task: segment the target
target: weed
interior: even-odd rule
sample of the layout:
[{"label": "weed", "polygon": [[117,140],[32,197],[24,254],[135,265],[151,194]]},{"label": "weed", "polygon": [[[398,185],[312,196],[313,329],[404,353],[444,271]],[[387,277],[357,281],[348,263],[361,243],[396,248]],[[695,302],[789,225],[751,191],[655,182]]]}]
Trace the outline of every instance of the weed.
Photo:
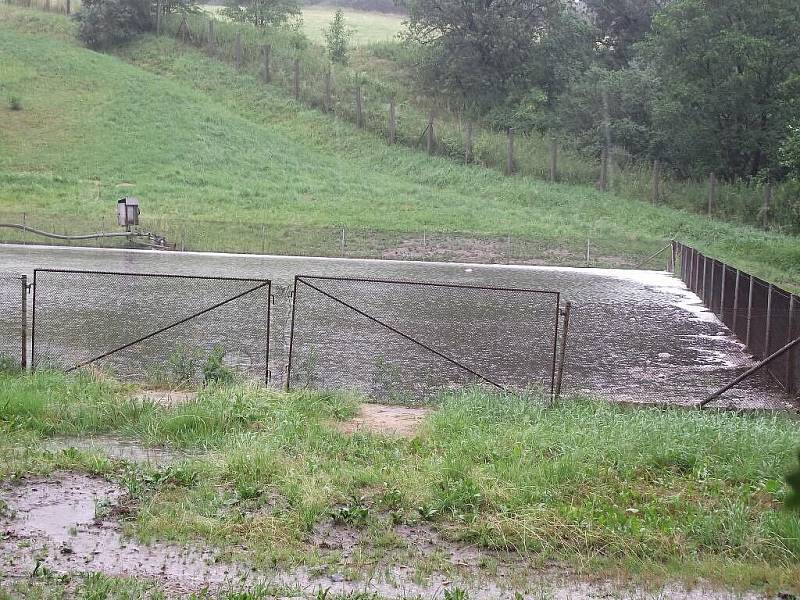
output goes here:
[{"label": "weed", "polygon": [[13,111],[22,111],[22,101],[20,97],[15,95],[11,95],[8,100],[9,109]]},{"label": "weed", "polygon": [[235,379],[234,373],[224,362],[225,350],[220,346],[215,346],[206,359],[205,363],[202,368],[203,380],[205,384],[213,383],[227,385],[233,383]]},{"label": "weed", "polygon": [[334,509],[331,513],[334,523],[342,525],[362,526],[366,525],[370,512],[366,504],[366,499],[363,497],[352,496],[349,504]]}]

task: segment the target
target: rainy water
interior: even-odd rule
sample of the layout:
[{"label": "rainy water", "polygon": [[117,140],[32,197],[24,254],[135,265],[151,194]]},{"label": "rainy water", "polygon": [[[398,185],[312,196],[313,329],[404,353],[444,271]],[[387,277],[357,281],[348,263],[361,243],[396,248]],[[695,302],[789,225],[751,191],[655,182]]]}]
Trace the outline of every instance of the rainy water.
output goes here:
[{"label": "rainy water", "polygon": [[[594,394],[633,402],[694,404],[756,363],[724,325],[703,307],[701,301],[669,272],[420,262],[197,253],[170,253],[153,251],[0,245],[0,272],[16,272],[31,275],[36,268],[237,277],[271,280],[276,303],[272,306],[270,368],[277,382],[282,378],[288,352],[291,304],[288,298],[296,275],[389,279],[559,291],[561,302],[573,302],[564,383],[566,391]],[[715,406],[758,408],[785,408],[793,405],[768,375],[757,375],[725,395]],[[447,319],[452,307],[444,307],[436,312],[436,321]],[[117,299],[119,308],[131,308],[124,298]],[[87,319],[93,308],[84,306]],[[135,319],[147,319],[149,315],[136,315]]]}]

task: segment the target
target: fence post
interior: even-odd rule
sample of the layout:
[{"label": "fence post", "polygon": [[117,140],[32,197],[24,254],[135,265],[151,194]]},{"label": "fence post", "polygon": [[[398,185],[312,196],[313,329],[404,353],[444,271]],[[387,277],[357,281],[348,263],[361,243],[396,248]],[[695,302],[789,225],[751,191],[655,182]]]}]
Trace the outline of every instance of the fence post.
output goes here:
[{"label": "fence post", "polygon": [[714,210],[717,205],[717,177],[713,171],[709,176],[708,202],[707,213],[710,217],[712,215]]},{"label": "fence post", "polygon": [[507,131],[507,152],[506,175],[513,175],[514,171],[514,138],[515,132],[513,128],[509,128]]},{"label": "fence post", "polygon": [[212,54],[215,52],[216,42],[214,26],[214,19],[209,19],[208,24],[208,31],[207,48],[209,53]]},{"label": "fence post", "polygon": [[389,144],[395,144],[396,140],[396,112],[395,101],[393,97],[389,103],[388,133],[388,140]]},{"label": "fence post", "polygon": [[156,35],[160,37],[161,27],[162,3],[161,0],[157,0],[156,7]]},{"label": "fence post", "polygon": [[553,398],[556,401],[560,396],[563,379],[563,375],[565,363],[567,336],[569,328],[572,302],[566,302],[564,310],[562,314],[564,318],[563,323],[562,334],[559,353],[558,369]]},{"label": "fence post", "polygon": [[324,74],[324,84],[323,107],[323,111],[327,112],[331,111],[332,107],[331,80],[331,71],[329,67]]},{"label": "fence post", "polygon": [[299,102],[300,96],[300,59],[295,57],[293,67],[293,95],[295,100]]},{"label": "fence post", "polygon": [[739,306],[739,291],[740,279],[741,273],[739,269],[736,269],[735,282],[735,286],[733,306],[733,316],[731,326],[730,328],[735,332],[737,323]]},{"label": "fence post", "polygon": [[71,0],[66,0],[66,5],[65,9],[66,15],[70,15],[71,13]]},{"label": "fence post", "polygon": [[708,287],[706,283],[707,279],[708,260],[707,256],[703,255],[702,283],[702,293],[701,297],[704,303],[707,307],[709,306],[708,297]]},{"label": "fence post", "polygon": [[748,308],[747,306],[746,336],[745,343],[746,347],[752,351],[751,346],[750,348],[751,338],[752,312],[752,306],[754,287],[754,279],[751,274],[749,277]]},{"label": "fence post", "polygon": [[357,85],[354,91],[355,97],[356,119],[356,124],[358,128],[363,128],[364,124],[363,114],[362,97],[362,93],[361,86]]},{"label": "fence post", "polygon": [[235,67],[237,71],[241,69],[242,65],[242,47],[241,32],[237,31],[235,39],[234,52],[234,61]]},{"label": "fence post", "polygon": [[22,291],[21,322],[21,359],[20,363],[23,370],[26,370],[28,365],[27,356],[27,293],[28,289],[27,280],[27,275],[22,275],[21,280]]},{"label": "fence post", "polygon": [[[795,363],[798,357],[795,349],[789,351],[787,359],[786,376],[786,383],[785,388],[789,394],[793,394],[797,390],[793,388],[794,380],[794,375]],[[798,309],[798,298],[792,294],[789,301],[789,311],[788,324],[789,340],[795,335],[795,313]]]},{"label": "fence post", "polygon": [[470,164],[473,160],[473,126],[471,121],[466,121],[465,126],[464,144],[465,158],[465,164]]},{"label": "fence post", "polygon": [[435,116],[433,110],[429,114],[428,123],[426,131],[427,132],[426,143],[426,149],[428,154],[433,154],[435,147],[434,116]]},{"label": "fence post", "polygon": [[764,189],[763,205],[761,210],[762,216],[762,225],[764,229],[767,229],[769,225],[769,214],[772,197],[772,188],[771,183],[767,182]]},{"label": "fence post", "polygon": [[710,279],[708,299],[708,305],[712,313],[716,314],[714,308],[714,300],[716,295],[715,280],[716,280],[715,273],[715,260],[710,258]]},{"label": "fence post", "polygon": [[720,313],[719,313],[721,321],[725,324],[725,310],[726,274],[727,268],[726,264],[721,262],[721,271],[720,294]]},{"label": "fence post", "polygon": [[660,198],[661,162],[656,158],[653,162],[651,189],[651,200],[653,205],[657,204]]},{"label": "fence post", "polygon": [[549,176],[549,181],[555,183],[558,179],[558,173],[557,169],[558,165],[558,145],[557,141],[554,137],[551,141],[550,163]]},{"label": "fence post", "polygon": [[270,43],[262,46],[263,67],[263,71],[262,75],[265,83],[270,83],[271,81],[270,63],[271,47]]},{"label": "fence post", "polygon": [[772,309],[773,301],[773,284],[768,284],[767,301],[767,306],[765,324],[764,352],[764,356],[768,356],[770,353]]},{"label": "fence post", "polygon": [[601,152],[601,158],[600,175],[597,184],[597,189],[603,192],[606,192],[608,187],[608,172],[609,154],[607,146],[604,146]]}]

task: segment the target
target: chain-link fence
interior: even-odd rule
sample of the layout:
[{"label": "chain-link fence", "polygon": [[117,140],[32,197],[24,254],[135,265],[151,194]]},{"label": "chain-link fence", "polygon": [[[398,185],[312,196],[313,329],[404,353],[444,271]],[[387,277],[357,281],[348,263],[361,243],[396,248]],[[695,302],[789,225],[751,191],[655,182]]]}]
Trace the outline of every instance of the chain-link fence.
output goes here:
[{"label": "chain-link fence", "polygon": [[4,369],[17,368],[24,365],[25,359],[25,301],[26,294],[25,287],[26,283],[24,277],[16,274],[0,273],[0,370]]},{"label": "chain-link fence", "polygon": [[414,402],[429,398],[438,391],[478,384],[496,389],[533,389],[551,391],[554,383],[559,297],[557,292],[432,283],[297,276],[295,282],[287,386],[358,391],[377,399],[398,402]]},{"label": "chain-link fence", "polygon": [[32,363],[35,368],[56,368],[70,370],[89,366],[111,372],[118,377],[167,386],[187,385],[199,380],[224,379],[236,373],[264,382],[268,377],[270,286],[269,280],[81,271],[38,270],[34,272],[34,302],[32,336]]},{"label": "chain-link fence", "polygon": [[[688,246],[678,243],[675,248],[680,254],[680,277],[703,301],[737,336],[757,359],[766,358],[800,336],[800,298],[765,281],[711,258]],[[800,395],[800,349],[794,348],[764,367],[791,396]]]}]

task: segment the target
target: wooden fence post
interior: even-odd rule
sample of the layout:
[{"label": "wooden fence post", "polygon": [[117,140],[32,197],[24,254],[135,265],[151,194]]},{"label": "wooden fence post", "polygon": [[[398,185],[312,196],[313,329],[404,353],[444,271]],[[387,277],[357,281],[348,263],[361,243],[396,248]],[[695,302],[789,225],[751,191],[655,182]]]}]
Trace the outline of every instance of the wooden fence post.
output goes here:
[{"label": "wooden fence post", "polygon": [[769,225],[769,214],[772,197],[772,188],[771,183],[767,182],[764,188],[763,205],[761,210],[762,218],[762,225],[764,229],[767,229]]},{"label": "wooden fence post", "polygon": [[216,40],[214,26],[214,20],[210,19],[208,22],[208,37],[207,44],[208,52],[212,54],[215,52],[216,44]]},{"label": "wooden fence post", "polygon": [[471,121],[466,121],[465,125],[464,144],[465,160],[465,164],[470,164],[473,160],[473,127]]},{"label": "wooden fence post", "polygon": [[161,28],[162,6],[162,0],[157,0],[156,5],[156,36],[160,36],[161,32]]},{"label": "wooden fence post", "polygon": [[507,158],[506,167],[505,171],[507,176],[513,175],[515,169],[514,164],[514,138],[515,132],[513,128],[509,128],[507,131]]},{"label": "wooden fence post", "polygon": [[66,15],[70,15],[71,13],[71,0],[66,0],[66,5],[65,9]]},{"label": "wooden fence post", "polygon": [[241,69],[242,65],[242,47],[241,32],[237,31],[235,39],[234,50],[234,59],[235,67],[237,71]]},{"label": "wooden fence post", "polygon": [[362,93],[361,86],[357,85],[354,92],[355,96],[356,120],[356,124],[358,128],[363,128],[364,126],[363,110]]},{"label": "wooden fence post", "polygon": [[429,114],[428,123],[426,131],[427,134],[426,139],[426,149],[428,154],[433,154],[435,147],[435,142],[434,119],[435,116],[433,110]]},{"label": "wooden fence post", "polygon": [[295,100],[299,101],[300,97],[300,59],[295,57],[293,67],[293,95]]},{"label": "wooden fence post", "polygon": [[608,178],[609,156],[608,146],[604,146],[601,152],[601,156],[600,175],[597,184],[597,189],[603,192],[606,192],[608,188]]},{"label": "wooden fence post", "polygon": [[267,44],[262,47],[263,63],[263,78],[265,83],[270,83],[271,81],[270,61],[271,55],[271,44]]},{"label": "wooden fence post", "polygon": [[395,102],[394,98],[391,98],[389,104],[388,131],[388,140],[389,144],[395,144],[396,140],[396,111]]},{"label": "wooden fence post", "polygon": [[328,112],[332,110],[331,76],[332,77],[330,68],[328,68],[324,75],[324,82],[323,105],[323,111]]},{"label": "wooden fence post", "polygon": [[549,178],[550,182],[557,182],[558,178],[558,173],[557,169],[558,163],[558,145],[557,141],[554,137],[551,141],[550,166],[549,173]]},{"label": "wooden fence post", "polygon": [[712,215],[714,210],[717,205],[717,179],[716,174],[712,172],[709,177],[708,202],[708,206],[707,213],[710,217]]},{"label": "wooden fence post", "polygon": [[656,158],[653,162],[651,190],[651,200],[653,205],[657,205],[660,198],[661,162]]}]

